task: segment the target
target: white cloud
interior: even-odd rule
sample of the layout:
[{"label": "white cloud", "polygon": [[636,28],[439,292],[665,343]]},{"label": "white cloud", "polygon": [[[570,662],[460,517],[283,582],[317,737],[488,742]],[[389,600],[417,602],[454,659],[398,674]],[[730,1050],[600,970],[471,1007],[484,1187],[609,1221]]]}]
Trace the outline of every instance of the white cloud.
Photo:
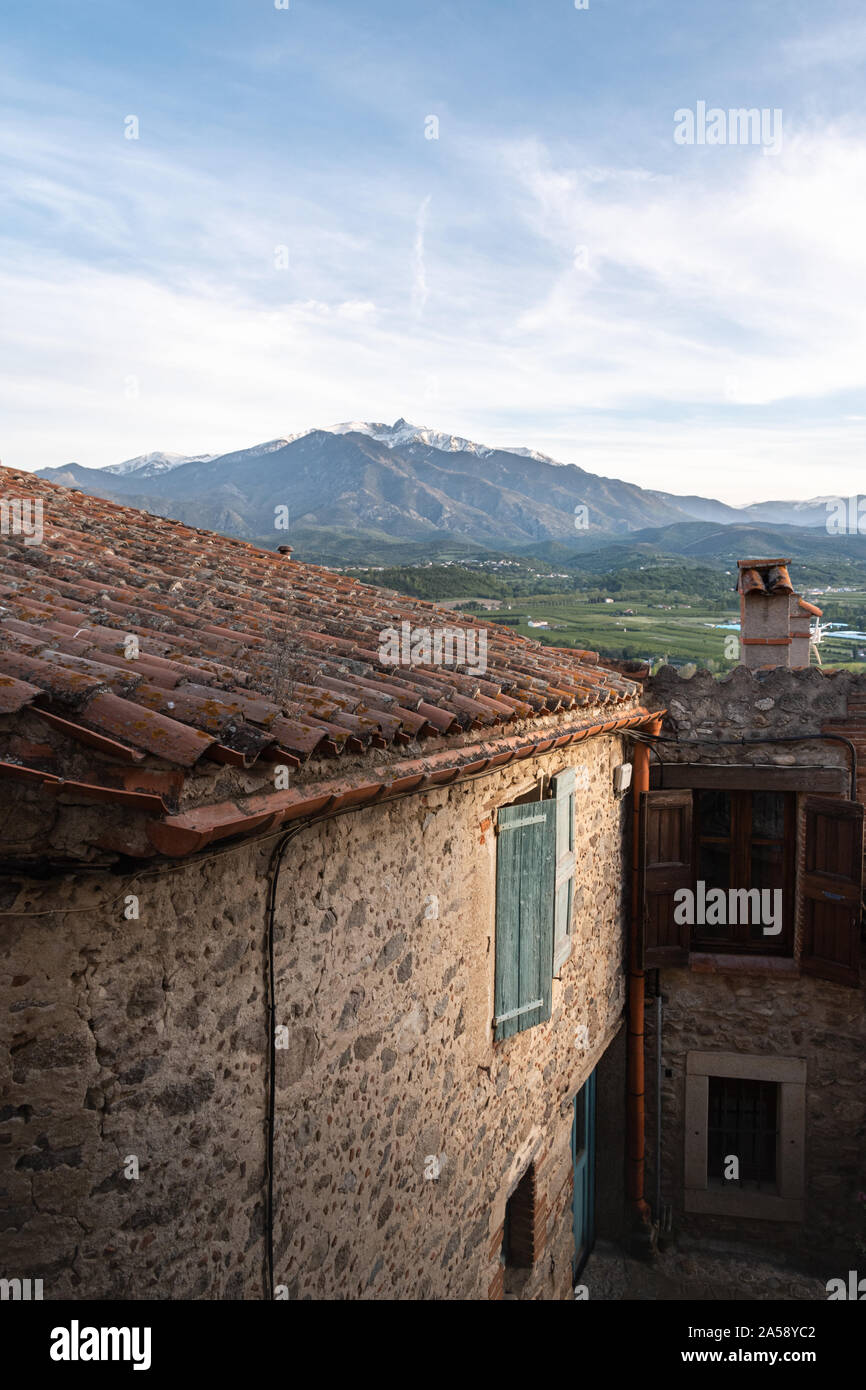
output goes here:
[{"label": "white cloud", "polygon": [[[705,155],[698,167],[683,150],[681,176],[629,188],[588,182],[580,172],[557,169],[537,145],[522,145],[506,151],[510,166],[529,198],[520,206],[536,232],[562,252],[562,268],[542,297],[524,310],[515,327],[537,354],[571,355],[579,397],[602,406],[642,402],[723,403],[729,378],[737,378],[739,403],[755,404],[820,398],[866,387],[866,242],[862,236],[866,207],[866,142],[863,137],[829,129],[819,134],[793,136],[781,157],[766,161],[747,148],[732,151],[713,169]],[[576,241],[588,248],[588,269],[575,269],[572,254]]]},{"label": "white cloud", "polygon": [[[4,401],[4,462],[32,468],[69,461],[103,465],[160,448],[183,453],[222,452],[307,428],[316,420],[420,418],[464,437],[526,446],[661,490],[710,493],[737,502],[862,487],[863,429],[857,395],[866,388],[866,138],[854,128],[788,131],[782,155],[768,160],[752,148],[665,151],[663,171],[639,167],[631,150],[620,168],[547,151],[537,140],[502,144],[467,138],[453,152],[452,188],[436,183],[436,294],[429,292],[427,226],[432,197],[383,169],[381,180],[333,185],[323,173],[288,184],[230,152],[210,166],[178,147],[115,140],[76,120],[60,126],[50,106],[40,122],[37,95],[23,145],[0,133],[0,153],[10,170],[6,242],[0,268],[0,396]],[[289,246],[289,270],[273,269],[274,245]],[[586,268],[575,266],[575,245],[587,246]],[[399,270],[410,255],[411,292]],[[125,393],[126,378],[137,378],[138,397]]]}]

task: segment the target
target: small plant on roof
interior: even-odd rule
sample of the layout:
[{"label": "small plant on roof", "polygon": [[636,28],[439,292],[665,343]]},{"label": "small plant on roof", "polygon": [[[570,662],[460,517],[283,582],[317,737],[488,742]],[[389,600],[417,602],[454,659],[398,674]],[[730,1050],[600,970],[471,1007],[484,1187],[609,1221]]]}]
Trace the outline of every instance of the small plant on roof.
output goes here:
[{"label": "small plant on roof", "polygon": [[295,673],[304,655],[299,642],[285,631],[276,633],[265,654],[259,658],[254,684],[259,691],[285,710],[295,703]]}]

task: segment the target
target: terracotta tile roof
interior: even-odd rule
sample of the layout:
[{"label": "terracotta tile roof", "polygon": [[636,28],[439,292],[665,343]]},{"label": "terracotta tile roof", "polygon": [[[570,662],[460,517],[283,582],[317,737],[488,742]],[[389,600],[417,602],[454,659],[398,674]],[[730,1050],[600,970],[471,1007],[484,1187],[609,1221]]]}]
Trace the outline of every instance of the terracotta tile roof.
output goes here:
[{"label": "terracotta tile roof", "polygon": [[[346,577],[255,546],[61,488],[36,477],[0,468],[0,497],[43,501],[42,543],[28,545],[20,535],[0,534],[0,773],[66,794],[73,790],[146,809],[216,816],[214,775],[222,768],[257,769],[272,782],[274,762],[290,767],[301,785],[322,783],[327,759],[374,762],[420,752],[426,739],[459,750],[479,731],[485,738],[557,715],[574,728],[574,712],[584,711],[595,729],[615,709],[629,723],[638,684],[600,666],[595,653],[548,647],[421,600],[389,596]],[[386,665],[378,657],[383,630],[403,625],[487,633],[487,667],[481,675],[469,665]],[[41,741],[21,741],[20,721],[45,730]],[[145,788],[134,768],[142,764],[163,781]]]},{"label": "terracotta tile roof", "polygon": [[798,608],[812,616],[823,617],[823,610],[815,605],[798,596]]}]

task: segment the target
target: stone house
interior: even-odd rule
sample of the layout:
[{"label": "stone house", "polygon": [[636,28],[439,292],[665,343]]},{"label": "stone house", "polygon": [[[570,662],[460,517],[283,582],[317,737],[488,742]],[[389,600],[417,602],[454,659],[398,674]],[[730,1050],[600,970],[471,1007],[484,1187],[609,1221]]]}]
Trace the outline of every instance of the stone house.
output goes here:
[{"label": "stone house", "polygon": [[[46,1298],[568,1298],[596,1233],[650,1248],[669,1211],[676,1230],[780,1251],[830,1277],[855,1267],[856,1197],[864,1169],[864,1001],[860,970],[866,680],[804,666],[804,608],[781,561],[743,563],[744,651],[762,651],[724,680],[601,666],[592,653],[550,648],[430,604],[393,596],[278,554],[0,470],[1,494],[44,504],[44,536],[0,535],[0,972],[4,1046],[0,1092],[0,1274],[42,1279]],[[720,888],[772,908],[766,920],[710,922],[706,894]],[[382,634],[406,631],[423,659],[388,665]],[[699,919],[682,922],[678,895],[704,884]]]},{"label": "stone house", "polygon": [[[668,1208],[673,1228],[703,1241],[738,1241],[784,1256],[827,1281],[862,1263],[864,1208],[857,1195],[866,1185],[866,1016],[862,971],[863,816],[866,799],[866,678],[809,665],[808,616],[819,612],[793,592],[785,560],[740,562],[744,664],[720,681],[704,670],[685,680],[666,667],[644,687],[648,707],[666,710],[643,810],[644,964],[648,972],[647,1041],[648,1186],[656,1215]],[[760,891],[762,916],[730,910],[746,904],[746,890]],[[706,908],[714,889],[716,912]]]},{"label": "stone house", "polygon": [[45,1298],[567,1298],[596,1230],[618,1236],[627,1220],[624,1178],[635,1210],[643,1204],[643,974],[634,972],[626,1047],[626,938],[633,929],[630,771],[640,786],[649,758],[640,731],[659,727],[637,684],[587,653],[540,646],[504,628],[487,628],[486,666],[381,663],[382,630],[458,627],[467,639],[483,629],[432,604],[386,596],[345,577],[274,553],[1,470],[0,491],[44,504],[42,543],[0,535],[0,773],[3,791],[0,956],[4,1042],[0,1091],[0,1260],[5,1276],[42,1278]]}]

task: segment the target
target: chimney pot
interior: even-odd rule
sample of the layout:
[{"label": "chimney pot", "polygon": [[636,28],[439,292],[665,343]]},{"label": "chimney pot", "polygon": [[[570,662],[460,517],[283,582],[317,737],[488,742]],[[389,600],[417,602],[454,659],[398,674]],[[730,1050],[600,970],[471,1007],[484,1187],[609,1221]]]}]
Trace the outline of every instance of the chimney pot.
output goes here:
[{"label": "chimney pot", "polygon": [[811,605],[804,605],[792,586],[788,572],[789,558],[738,560],[738,589],[741,600],[741,662],[752,670],[771,667],[801,668],[810,665],[810,640],[809,613],[821,614]]}]

